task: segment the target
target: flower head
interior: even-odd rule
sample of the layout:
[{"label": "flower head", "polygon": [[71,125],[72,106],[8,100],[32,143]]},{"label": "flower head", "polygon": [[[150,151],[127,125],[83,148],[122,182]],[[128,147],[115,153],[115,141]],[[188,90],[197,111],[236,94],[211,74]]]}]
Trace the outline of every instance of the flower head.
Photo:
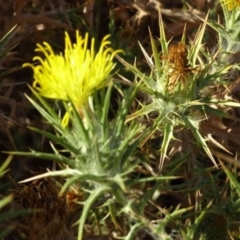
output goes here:
[{"label": "flower head", "polygon": [[240,7],[240,0],[221,0],[223,6],[227,6],[225,7],[230,11],[232,10]]},{"label": "flower head", "polygon": [[37,66],[27,63],[22,66],[30,66],[34,72],[34,80],[33,87],[43,96],[47,98],[62,100],[66,101],[70,99],[76,108],[78,109],[87,104],[89,96],[93,93],[94,90],[104,87],[108,82],[108,76],[115,66],[113,62],[114,56],[121,50],[114,51],[110,48],[106,47],[111,43],[108,41],[109,35],[102,40],[100,48],[98,52],[95,52],[95,42],[94,37],[91,41],[90,49],[87,48],[88,42],[88,34],[83,38],[80,36],[78,31],[76,31],[76,43],[73,45],[67,32],[65,35],[65,48],[64,53],[56,54],[53,51],[50,45],[46,42],[42,44],[37,44],[36,52],[40,52],[44,54],[45,58],[37,56],[32,59],[39,62]]}]

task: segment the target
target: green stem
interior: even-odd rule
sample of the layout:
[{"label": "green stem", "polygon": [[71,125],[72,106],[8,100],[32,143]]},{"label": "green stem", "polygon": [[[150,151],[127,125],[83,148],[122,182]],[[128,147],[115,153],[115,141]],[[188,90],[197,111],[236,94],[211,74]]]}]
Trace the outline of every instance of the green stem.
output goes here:
[{"label": "green stem", "polygon": [[78,236],[78,240],[82,240],[84,227],[85,222],[88,216],[87,216],[91,208],[97,199],[103,194],[109,190],[110,189],[106,186],[102,186],[93,191],[88,198],[84,203],[84,205],[80,219],[79,223]]}]

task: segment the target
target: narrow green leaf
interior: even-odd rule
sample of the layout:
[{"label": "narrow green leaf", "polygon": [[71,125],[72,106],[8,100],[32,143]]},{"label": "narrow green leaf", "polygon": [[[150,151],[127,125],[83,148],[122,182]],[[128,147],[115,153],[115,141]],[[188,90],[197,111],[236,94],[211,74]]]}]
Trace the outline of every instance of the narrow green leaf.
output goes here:
[{"label": "narrow green leaf", "polygon": [[0,177],[3,175],[6,169],[10,163],[12,159],[12,156],[11,155],[9,156],[8,157],[0,167]]},{"label": "narrow green leaf", "polygon": [[174,129],[174,124],[170,121],[166,123],[164,127],[164,135],[161,147],[161,152],[159,165],[159,169],[162,170],[163,168],[164,161],[167,156],[168,148],[171,140],[174,139],[173,131]]},{"label": "narrow green leaf", "polygon": [[160,9],[159,9],[158,13],[159,17],[159,24],[160,40],[162,52],[163,55],[166,55],[168,52],[168,44],[165,33],[163,20],[162,17]]},{"label": "narrow green leaf", "polygon": [[109,190],[107,187],[100,187],[96,189],[95,188],[95,192],[94,190],[85,201],[83,207],[81,214],[81,216],[79,220],[78,237],[77,239],[80,240],[84,239],[83,238],[83,233],[86,220],[88,216],[90,210],[93,205],[101,195],[102,195]]},{"label": "narrow green leaf", "polygon": [[208,156],[214,164],[216,167],[217,168],[218,168],[217,164],[209,148],[206,143],[205,139],[203,138],[198,130],[198,129],[195,125],[194,121],[193,121],[189,119],[187,118],[189,117],[183,116],[183,119],[186,125],[191,131],[195,137],[197,141],[202,147]]},{"label": "narrow green leaf", "polygon": [[[87,128],[91,126],[92,124],[88,122],[86,127],[84,124],[83,119],[78,112],[74,105],[72,103],[72,113],[70,113],[70,118],[72,122],[73,129],[72,132],[70,130],[70,134],[74,135],[76,140],[78,141],[81,140],[87,145],[89,145],[91,141],[90,130],[89,132]],[[86,115],[86,111],[87,112],[84,108],[84,115]]]},{"label": "narrow green leaf", "polygon": [[7,34],[4,35],[0,41],[0,50],[2,50],[7,44],[15,34],[17,31],[19,27],[16,25],[8,31]]},{"label": "narrow green leaf", "polygon": [[[118,56],[116,56],[119,61],[129,70],[141,79],[139,80],[143,82],[142,86],[146,85],[149,87],[145,90],[148,91],[150,90],[148,89],[154,89],[155,83],[155,82],[152,78],[147,76],[147,75],[143,73],[134,66],[130,64],[120,57]],[[141,86],[138,87],[141,88]]]},{"label": "narrow green leaf", "polygon": [[56,135],[49,132],[44,131],[33,127],[28,127],[29,129],[42,135],[43,136],[44,136],[56,143],[60,145],[71,152],[75,154],[78,154],[79,152],[79,148],[76,148],[76,142],[70,141],[72,142],[66,140],[63,136],[56,136]]},{"label": "narrow green leaf", "polygon": [[195,68],[197,65],[197,59],[199,55],[199,52],[202,46],[202,44],[203,36],[204,36],[207,23],[209,12],[208,12],[204,20],[203,24],[199,29],[198,33],[197,33],[193,43],[192,42],[192,47],[190,49],[189,56],[189,60],[191,63],[193,68]]},{"label": "narrow green leaf", "polygon": [[0,200],[0,209],[1,209],[8,204],[13,200],[13,195],[9,195]]},{"label": "narrow green leaf", "polygon": [[40,152],[33,151],[29,152],[20,152],[14,151],[12,152],[4,152],[6,153],[14,155],[29,157],[31,157],[43,159],[49,160],[65,164],[69,166],[75,167],[75,163],[72,159],[62,156],[64,155],[58,155],[50,153]]},{"label": "narrow green leaf", "polygon": [[230,182],[232,185],[236,190],[239,197],[240,197],[240,185],[237,179],[229,170],[221,161],[221,165],[228,178],[230,181]]},{"label": "narrow green leaf", "polygon": [[105,139],[107,139],[108,136],[107,135],[109,122],[109,118],[108,115],[109,115],[110,103],[111,96],[113,84],[110,84],[107,90],[106,97],[105,95],[105,100],[103,106],[103,110],[101,120],[101,122],[103,125],[102,129],[104,130],[102,134],[102,137]]},{"label": "narrow green leaf", "polygon": [[[61,121],[54,111],[51,109],[49,115],[49,111],[47,112],[45,109],[49,110],[50,109],[50,107],[46,105],[46,101],[43,108],[37,103],[32,99],[26,95],[25,95],[30,102],[41,114],[48,122],[50,124],[57,130],[60,132],[62,131],[61,122]],[[42,101],[43,103],[43,100]]]},{"label": "narrow green leaf", "polygon": [[225,118],[234,120],[235,121],[240,121],[240,119],[223,111],[221,109],[217,109],[212,107],[208,105],[205,105],[204,107],[205,111],[209,113],[217,116],[221,118]]}]

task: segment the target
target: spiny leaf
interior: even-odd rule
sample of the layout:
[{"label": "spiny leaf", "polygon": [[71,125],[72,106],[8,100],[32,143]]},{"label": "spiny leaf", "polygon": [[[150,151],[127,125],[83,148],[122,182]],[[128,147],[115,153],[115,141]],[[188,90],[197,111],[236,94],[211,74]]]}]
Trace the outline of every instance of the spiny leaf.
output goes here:
[{"label": "spiny leaf", "polygon": [[174,139],[173,130],[174,132],[174,124],[170,121],[165,124],[164,131],[164,135],[162,144],[161,149],[161,154],[160,158],[159,169],[162,170],[163,168],[164,161],[167,155],[167,153],[170,141],[172,140],[170,139]]},{"label": "spiny leaf", "polygon": [[201,135],[198,129],[195,125],[196,125],[195,122],[188,118],[189,117],[183,116],[183,119],[186,125],[191,131],[197,140],[199,144],[200,143],[202,147],[208,156],[217,168],[218,168],[217,164],[209,148],[206,143],[206,141]]}]

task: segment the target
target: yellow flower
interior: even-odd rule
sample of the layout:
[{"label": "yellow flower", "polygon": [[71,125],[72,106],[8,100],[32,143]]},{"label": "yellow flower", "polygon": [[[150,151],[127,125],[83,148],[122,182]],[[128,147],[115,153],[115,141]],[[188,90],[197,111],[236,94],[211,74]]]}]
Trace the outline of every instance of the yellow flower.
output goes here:
[{"label": "yellow flower", "polygon": [[226,6],[229,11],[230,11],[239,7],[240,7],[240,0],[221,0],[223,6]]},{"label": "yellow flower", "polygon": [[40,52],[44,54],[45,58],[37,56],[32,59],[40,63],[36,66],[29,63],[24,64],[23,67],[27,66],[32,68],[34,73],[34,80],[33,87],[43,96],[47,98],[62,100],[66,101],[70,99],[76,108],[78,109],[87,104],[89,96],[96,90],[106,86],[109,80],[108,76],[115,66],[113,62],[114,56],[121,50],[114,51],[110,48],[106,47],[111,43],[108,39],[109,35],[106,36],[102,41],[99,51],[95,53],[95,42],[94,37],[91,41],[90,49],[87,48],[88,42],[88,34],[83,38],[80,36],[78,31],[76,31],[76,43],[73,45],[70,39],[68,33],[65,33],[65,49],[64,53],[56,54],[53,51],[50,45],[46,42],[42,44],[37,44],[36,52]]}]

